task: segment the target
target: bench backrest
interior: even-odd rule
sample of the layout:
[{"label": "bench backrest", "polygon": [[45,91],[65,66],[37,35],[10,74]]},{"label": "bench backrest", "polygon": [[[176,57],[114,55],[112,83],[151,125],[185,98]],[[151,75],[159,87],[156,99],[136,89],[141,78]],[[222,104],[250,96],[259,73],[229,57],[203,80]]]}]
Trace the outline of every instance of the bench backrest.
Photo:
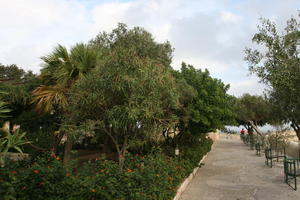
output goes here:
[{"label": "bench backrest", "polygon": [[284,163],[284,170],[285,174],[294,175],[299,175],[298,172],[299,174],[300,166],[300,159],[298,158],[286,158],[285,156]]},{"label": "bench backrest", "polygon": [[268,158],[272,158],[285,157],[286,153],[285,155],[285,148],[281,149],[274,149],[268,148],[266,149],[265,150],[265,157]]}]

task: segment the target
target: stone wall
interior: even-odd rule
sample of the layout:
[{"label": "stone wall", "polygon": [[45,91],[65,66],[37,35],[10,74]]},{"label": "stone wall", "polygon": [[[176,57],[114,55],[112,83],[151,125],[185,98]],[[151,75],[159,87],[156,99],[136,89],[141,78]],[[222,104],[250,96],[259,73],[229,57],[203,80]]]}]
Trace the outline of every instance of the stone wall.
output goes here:
[{"label": "stone wall", "polygon": [[29,158],[29,154],[25,153],[21,154],[22,153],[10,153],[11,152],[4,154],[5,153],[0,153],[0,157],[5,157],[10,159],[14,161],[22,160],[28,158]]},{"label": "stone wall", "polygon": [[219,138],[219,133],[217,132],[209,132],[208,135],[208,137],[212,139],[213,141],[214,142],[218,140]]},{"label": "stone wall", "polygon": [[286,148],[286,154],[291,157],[299,157],[299,149],[298,142],[292,142],[294,141],[290,142],[288,146]]}]

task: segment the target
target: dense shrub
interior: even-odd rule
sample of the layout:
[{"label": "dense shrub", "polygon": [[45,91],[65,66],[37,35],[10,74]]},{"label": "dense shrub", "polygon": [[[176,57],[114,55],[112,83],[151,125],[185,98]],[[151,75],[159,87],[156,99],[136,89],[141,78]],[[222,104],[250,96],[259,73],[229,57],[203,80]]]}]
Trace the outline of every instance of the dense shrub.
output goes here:
[{"label": "dense shrub", "polygon": [[123,170],[121,170],[116,162],[108,160],[100,159],[93,162],[89,162],[82,166],[71,165],[68,167],[63,167],[59,159],[51,156],[44,156],[34,161],[10,162],[6,167],[1,169],[0,182],[0,199],[33,199],[37,200],[42,199],[67,199],[71,200],[75,199],[130,200],[146,200],[169,199],[173,198],[179,185],[198,163],[204,154],[210,150],[211,140],[203,139],[201,142],[194,140],[194,145],[181,145],[181,155],[178,157],[167,156],[163,151],[165,150],[158,148],[150,154],[146,155],[128,153]]}]

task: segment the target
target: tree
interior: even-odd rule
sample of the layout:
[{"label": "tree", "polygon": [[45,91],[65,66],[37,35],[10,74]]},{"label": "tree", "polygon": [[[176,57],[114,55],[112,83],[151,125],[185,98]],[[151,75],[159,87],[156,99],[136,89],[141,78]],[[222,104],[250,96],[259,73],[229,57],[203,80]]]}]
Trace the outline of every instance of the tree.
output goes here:
[{"label": "tree", "polygon": [[5,66],[0,64],[0,69],[1,73],[0,78],[0,86],[2,91],[3,91],[0,95],[1,100],[6,102],[6,106],[12,110],[8,116],[3,120],[8,120],[15,121],[21,113],[26,111],[27,113],[32,108],[31,103],[31,97],[30,93],[39,83],[37,76],[30,71],[27,72],[20,68],[15,65],[9,65]]},{"label": "tree", "polygon": [[33,92],[33,102],[35,102],[38,110],[44,112],[48,112],[55,111],[55,108],[62,112],[67,106],[66,95],[73,84],[79,79],[85,76],[85,74],[95,67],[97,62],[97,55],[94,50],[87,45],[83,44],[77,44],[68,51],[66,47],[59,45],[48,55],[41,58],[45,62],[41,71],[41,78],[44,84],[36,88]]},{"label": "tree", "polygon": [[126,24],[119,23],[117,28],[113,29],[111,33],[104,32],[100,33],[88,43],[94,48],[97,49],[97,52],[100,52],[101,58],[105,58],[106,54],[111,54],[111,50],[116,49],[121,47],[124,48],[130,48],[136,52],[136,56],[143,58],[149,58],[155,60],[160,63],[160,65],[171,69],[171,66],[173,50],[170,43],[167,41],[163,43],[158,43],[154,41],[152,34],[148,32],[144,29],[140,27],[136,27],[129,29]]},{"label": "tree", "polygon": [[233,97],[227,94],[228,88],[229,90],[229,85],[226,85],[220,80],[212,78],[207,70],[203,71],[200,69],[196,69],[191,65],[187,65],[183,62],[181,70],[181,75],[184,79],[196,92],[196,94],[188,105],[188,109],[190,113],[190,119],[188,123],[189,130],[192,132],[207,133],[207,132],[222,128],[226,125],[234,123],[234,111],[232,107],[232,101]]},{"label": "tree", "polygon": [[13,64],[11,65],[6,65],[8,66],[2,65],[0,62],[0,82],[13,81],[21,81],[21,80],[24,76],[25,75],[25,71],[24,70],[17,67],[18,66]]},{"label": "tree", "polygon": [[[48,55],[41,58],[45,62],[40,76],[44,84],[36,88],[33,92],[33,101],[36,105],[37,110],[41,112],[48,113],[56,114],[61,116],[65,113],[68,106],[67,96],[69,95],[69,91],[76,82],[77,81],[85,76],[91,69],[95,68],[97,61],[97,53],[91,48],[87,45],[81,43],[74,46],[68,51],[66,47],[59,45]],[[70,134],[65,145],[64,161],[65,165],[69,159],[69,155],[72,148],[72,142]],[[64,133],[59,135],[57,142],[58,144]]]},{"label": "tree", "polygon": [[245,52],[246,54],[245,60],[249,62],[249,68],[250,72],[254,73],[259,77],[261,81],[269,86],[267,93],[270,100],[277,107],[276,110],[278,111],[277,116],[280,116],[282,121],[285,123],[290,123],[292,128],[294,129],[300,141],[300,87],[299,89],[300,81],[300,63],[299,52],[300,30],[300,24],[295,18],[291,18],[287,22],[285,29],[282,33],[279,33],[276,24],[267,19],[261,19],[261,23],[258,29],[258,33],[255,34],[252,41],[264,47],[261,49],[253,49],[247,48]]},{"label": "tree", "polygon": [[93,130],[99,134],[105,134],[110,138],[118,154],[120,168],[122,169],[129,142],[137,138],[141,138],[145,139],[160,134],[163,128],[174,125],[178,120],[174,112],[178,107],[178,101],[179,95],[177,92],[176,83],[169,66],[169,51],[165,51],[165,46],[157,43],[153,39],[151,34],[140,28],[127,29],[125,25],[119,25],[111,34],[101,33],[96,39],[91,42],[91,46],[101,52],[103,56],[99,65],[84,78],[78,81],[72,91],[69,100],[69,109],[65,117],[69,123],[74,125],[75,129],[87,123],[91,122],[98,125]]},{"label": "tree", "polygon": [[257,96],[248,94],[244,94],[239,98],[237,99],[236,110],[237,121],[238,123],[246,128],[249,134],[251,134],[255,131],[260,135],[262,135],[262,132],[258,129],[260,128],[257,127],[266,125],[267,123],[271,123],[272,117],[271,107],[267,100],[265,99],[261,96]]}]

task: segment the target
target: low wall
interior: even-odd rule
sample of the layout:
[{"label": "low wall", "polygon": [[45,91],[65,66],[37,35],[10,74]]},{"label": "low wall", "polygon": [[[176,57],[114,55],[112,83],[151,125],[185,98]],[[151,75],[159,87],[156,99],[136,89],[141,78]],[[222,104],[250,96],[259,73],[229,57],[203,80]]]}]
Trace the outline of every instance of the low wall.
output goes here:
[{"label": "low wall", "polygon": [[0,153],[0,157],[3,157],[11,159],[9,160],[17,161],[22,160],[28,158],[29,158],[29,154],[25,153],[21,154],[22,153],[10,153],[11,152],[4,154],[5,153]]},{"label": "low wall", "polygon": [[218,140],[220,136],[219,137],[219,133],[215,132],[209,132],[208,135],[208,137],[212,139],[213,143],[214,142]]},{"label": "low wall", "polygon": [[299,157],[299,149],[298,142],[290,142],[288,146],[286,148],[286,154],[291,157]]}]

